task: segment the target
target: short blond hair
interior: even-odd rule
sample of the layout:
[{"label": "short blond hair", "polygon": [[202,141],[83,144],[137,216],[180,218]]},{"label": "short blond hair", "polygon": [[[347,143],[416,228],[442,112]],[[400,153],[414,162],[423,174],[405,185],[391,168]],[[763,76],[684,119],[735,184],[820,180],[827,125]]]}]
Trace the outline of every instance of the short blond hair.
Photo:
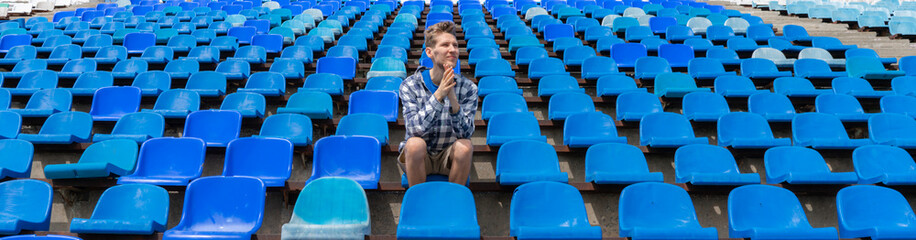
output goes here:
[{"label": "short blond hair", "polygon": [[425,30],[424,35],[426,47],[431,47],[435,46],[436,42],[435,37],[441,34],[447,33],[456,36],[456,24],[451,21],[443,21],[435,24],[431,26]]}]

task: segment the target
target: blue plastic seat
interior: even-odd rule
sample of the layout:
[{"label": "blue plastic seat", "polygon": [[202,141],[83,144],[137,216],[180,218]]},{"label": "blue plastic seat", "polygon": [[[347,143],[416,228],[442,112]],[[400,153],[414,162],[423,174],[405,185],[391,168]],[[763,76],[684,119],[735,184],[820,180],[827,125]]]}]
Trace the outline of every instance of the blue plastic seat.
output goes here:
[{"label": "blue plastic seat", "polygon": [[686,117],[680,114],[665,112],[654,113],[646,114],[640,121],[640,145],[658,148],[673,148],[691,144],[704,144],[708,143],[708,138],[704,137],[695,137],[693,129]]},{"label": "blue plastic seat", "polygon": [[769,148],[779,146],[787,146],[791,145],[791,140],[787,138],[775,138],[766,119],[757,114],[742,112],[736,112],[723,115],[719,120],[717,125],[718,141],[718,146],[729,146],[736,149],[751,148]]},{"label": "blue plastic seat", "polygon": [[323,92],[311,91],[300,91],[290,96],[286,106],[277,108],[277,113],[292,113],[303,114],[307,116],[311,119],[330,119],[333,115],[333,103],[329,94]]},{"label": "blue plastic seat", "polygon": [[243,60],[235,60],[227,59],[219,64],[216,68],[216,72],[223,74],[227,80],[239,80],[246,79],[249,77],[251,70],[251,65],[247,61]]},{"label": "blue plastic seat", "polygon": [[244,88],[237,89],[237,92],[252,93],[256,93],[265,96],[284,96],[286,89],[286,83],[282,74],[274,72],[259,72],[251,75]]},{"label": "blue plastic seat", "polygon": [[819,228],[813,228],[808,221],[803,208],[797,197],[789,190],[778,187],[762,185],[750,185],[736,188],[730,192],[728,199],[729,235],[733,238],[788,238],[811,239],[837,239],[838,235],[835,228],[831,227]]},{"label": "blue plastic seat", "polygon": [[113,86],[111,87],[103,87],[96,91],[93,97],[92,105],[89,114],[91,114],[94,121],[116,121],[126,114],[137,112],[139,108],[141,96],[140,88],[129,86]]},{"label": "blue plastic seat", "polygon": [[242,116],[239,112],[230,110],[203,110],[189,113],[184,128],[183,136],[203,139],[209,147],[225,147],[231,141],[239,137]]},{"label": "blue plastic seat", "polygon": [[913,162],[913,158],[904,150],[897,147],[882,145],[870,145],[856,148],[853,152],[852,157],[856,172],[859,178],[858,184],[870,184],[881,183],[885,185],[911,185],[916,184],[916,163]]},{"label": "blue plastic seat", "polygon": [[72,37],[65,35],[57,35],[53,36],[50,36],[42,43],[40,47],[37,48],[38,52],[43,53],[48,53],[53,51],[56,47],[66,45],[72,44]]},{"label": "blue plastic seat", "polygon": [[113,77],[116,79],[132,79],[140,76],[137,74],[148,71],[148,62],[142,60],[132,59],[128,59],[123,61],[119,61],[113,68],[111,72]]},{"label": "blue plastic seat", "polygon": [[[916,138],[911,137],[914,132],[914,128],[916,123],[911,117],[898,113],[882,113],[878,114],[875,114],[869,118],[868,123],[869,137],[874,143],[899,147],[909,149],[916,147]],[[884,100],[882,97],[882,104]]]},{"label": "blue plastic seat", "polygon": [[236,26],[228,29],[226,33],[228,37],[229,36],[234,37],[238,39],[238,43],[243,44],[250,44],[253,36],[257,35],[257,28],[249,26]]},{"label": "blue plastic seat", "polygon": [[626,73],[619,72],[616,64],[612,58],[606,57],[597,56],[593,56],[584,59],[581,66],[581,75],[583,79],[590,80],[596,80],[602,77],[607,76],[619,75],[623,75]]},{"label": "blue plastic seat", "polygon": [[761,80],[772,80],[781,77],[791,77],[793,73],[786,71],[779,71],[776,66],[771,60],[767,59],[755,58],[745,59],[741,62],[741,71],[742,75],[751,79],[760,81]]},{"label": "blue plastic seat", "polygon": [[600,77],[597,82],[597,92],[598,96],[616,96],[628,92],[645,92],[648,91],[644,88],[637,88],[635,81],[631,78],[624,75],[610,75]]},{"label": "blue plastic seat", "polygon": [[588,148],[585,159],[586,182],[593,182],[597,184],[629,184],[641,182],[663,182],[663,174],[660,172],[650,172],[645,157],[639,148],[625,143],[599,143]]},{"label": "blue plastic seat", "polygon": [[237,92],[235,93],[229,94],[224,98],[220,107],[221,110],[231,110],[239,112],[243,118],[263,118],[266,112],[266,99],[262,94],[247,92]]},{"label": "blue plastic seat", "polygon": [[[478,82],[478,96],[484,97],[492,93],[512,93],[522,95],[522,90],[518,88],[516,80],[510,77],[504,76],[489,76],[481,78]],[[400,88],[395,87],[395,91]]]},{"label": "blue plastic seat", "polygon": [[520,94],[508,93],[493,93],[485,97],[482,104],[481,116],[483,120],[489,120],[491,117],[501,113],[510,112],[521,112],[528,113],[527,103],[524,98]]},{"label": "blue plastic seat", "polygon": [[[574,187],[565,184],[544,181],[528,183],[519,186],[513,194],[510,209],[510,236],[522,239],[561,236],[566,238],[585,239],[600,239],[601,231],[600,226],[589,226],[582,197]],[[554,197],[544,199],[546,193]]]},{"label": "blue plastic seat", "polygon": [[517,36],[513,38],[509,41],[508,50],[511,52],[515,52],[520,49],[524,47],[544,47],[544,46],[537,37],[528,35],[524,35],[522,36]]},{"label": "blue plastic seat", "polygon": [[138,147],[135,141],[124,139],[112,139],[106,141],[98,142],[91,145],[85,150],[77,163],[67,164],[56,164],[46,165],[44,169],[44,173],[47,178],[52,179],[83,178],[94,178],[107,177],[111,175],[127,175],[133,172],[136,165],[138,151]]},{"label": "blue plastic seat", "polygon": [[352,113],[342,117],[337,127],[335,135],[353,136],[357,135],[370,136],[376,138],[381,146],[388,146],[388,134],[387,120],[385,120],[383,116],[372,113]]},{"label": "blue plastic seat", "polygon": [[206,144],[202,139],[190,137],[180,138],[155,138],[144,142],[140,149],[136,165],[136,170],[130,176],[123,176],[118,179],[118,184],[139,183],[143,183],[164,186],[184,186],[188,184],[190,180],[200,177],[202,173],[205,154]]},{"label": "blue plastic seat", "polygon": [[51,115],[47,118],[37,134],[19,134],[16,138],[31,142],[34,144],[65,144],[89,142],[93,123],[92,118],[88,113],[78,112],[60,112]]},{"label": "blue plastic seat", "polygon": [[886,70],[880,60],[880,59],[873,57],[860,57],[851,57],[846,59],[846,70],[850,77],[864,78],[871,80],[881,80],[892,79],[900,76],[904,76],[906,72],[900,71],[892,71]]},{"label": "blue plastic seat", "polygon": [[281,138],[286,139],[293,143],[294,146],[306,146],[310,144],[312,139],[312,125],[311,120],[307,116],[296,114],[275,114],[265,119],[258,136],[262,137],[277,138]]},{"label": "blue plastic seat", "polygon": [[847,59],[855,57],[867,57],[876,58],[880,60],[880,62],[887,65],[897,63],[897,58],[883,58],[879,56],[875,50],[868,48],[852,48],[844,52],[845,58]]},{"label": "blue plastic seat", "polygon": [[663,44],[659,46],[658,52],[658,56],[667,60],[669,64],[672,68],[684,68],[688,67],[688,63],[694,58],[694,52],[691,46],[680,44]]},{"label": "blue plastic seat", "polygon": [[151,64],[165,64],[174,59],[174,52],[171,47],[161,46],[151,46],[146,48],[143,52],[140,57],[136,57],[130,58],[138,60],[145,61]]},{"label": "blue plastic seat", "polygon": [[283,48],[283,36],[275,34],[259,34],[253,36],[251,42],[251,46],[260,46],[264,48],[267,53],[280,53]]},{"label": "blue plastic seat", "polygon": [[[351,179],[359,183],[362,188],[367,189],[377,189],[380,176],[380,162],[381,157],[380,152],[381,146],[376,138],[369,136],[327,136],[315,142],[315,152],[313,155],[313,162],[312,173],[307,183],[313,182],[322,177],[343,177]],[[353,146],[366,151],[351,151]]]},{"label": "blue plastic seat", "polygon": [[[476,208],[471,191],[465,187],[457,184],[444,182],[429,182],[412,186],[405,194],[401,206],[396,237],[404,239],[435,239],[439,238],[458,239],[480,239],[480,228],[477,223]],[[443,214],[451,217],[442,218]]]},{"label": "blue plastic seat", "polygon": [[93,142],[98,142],[113,139],[128,139],[140,143],[152,138],[158,138],[163,136],[164,126],[165,125],[163,116],[158,114],[146,112],[142,112],[140,113],[132,113],[124,115],[115,125],[114,128],[110,134],[95,134],[93,137]]},{"label": "blue plastic seat", "polygon": [[756,184],[760,183],[760,176],[756,173],[740,173],[736,162],[730,151],[727,148],[704,144],[692,144],[677,148],[675,155],[675,182],[680,183],[689,183],[695,185],[739,185]]},{"label": "blue plastic seat", "polygon": [[758,90],[751,79],[743,76],[726,75],[718,77],[714,80],[714,86],[715,92],[725,97],[748,97],[752,94],[769,92],[769,90],[763,89]]},{"label": "blue plastic seat", "polygon": [[156,42],[156,35],[152,33],[143,33],[137,32],[135,33],[127,33],[124,37],[123,44],[127,49],[129,54],[136,54],[143,53],[145,49],[151,46],[154,46]]},{"label": "blue plastic seat", "polygon": [[0,183],[0,195],[4,200],[4,207],[0,212],[4,217],[5,225],[0,229],[0,233],[5,235],[18,234],[21,230],[42,231],[47,231],[50,225],[53,191],[50,184],[38,180],[26,179],[12,180]]},{"label": "blue plastic seat", "polygon": [[[253,235],[261,226],[265,203],[266,189],[264,183],[257,178],[247,177],[204,177],[196,180],[189,184],[184,202],[181,221],[173,228],[166,231],[163,235],[163,239],[213,238],[234,239],[241,239]],[[226,199],[237,199],[237,201],[221,201]],[[213,218],[214,214],[224,217],[222,218]]]},{"label": "blue plastic seat", "polygon": [[187,53],[193,48],[197,46],[197,42],[196,37],[188,35],[179,35],[170,37],[166,45],[171,48],[174,52],[181,53]]},{"label": "blue plastic seat", "polygon": [[815,97],[822,94],[829,94],[834,91],[830,89],[815,89],[814,85],[809,81],[805,79],[797,77],[781,77],[774,80],[774,91],[779,94],[784,95],[791,97]]},{"label": "blue plastic seat", "polygon": [[399,109],[399,103],[398,94],[394,92],[388,91],[361,90],[351,93],[348,106],[348,114],[361,113],[373,113],[381,115],[389,122],[393,122],[397,121]]},{"label": "blue plastic seat", "polygon": [[7,65],[14,65],[19,62],[23,60],[36,59],[37,55],[37,48],[33,46],[29,45],[21,45],[13,47],[5,54],[3,59],[0,59],[0,64]]},{"label": "blue plastic seat", "polygon": [[347,80],[355,78],[356,66],[356,60],[352,58],[348,57],[324,57],[319,59],[316,67],[318,73],[331,73],[336,74]]},{"label": "blue plastic seat", "polygon": [[186,118],[190,112],[198,111],[200,106],[200,95],[193,91],[182,89],[172,89],[164,92],[158,97],[153,109],[143,109],[142,112],[151,112],[159,114],[166,118]]},{"label": "blue plastic seat", "polygon": [[697,80],[713,80],[721,76],[734,76],[737,74],[734,72],[726,72],[723,65],[721,61],[711,58],[693,58],[688,61],[687,67],[689,75]]},{"label": "blue plastic seat", "polygon": [[196,73],[200,71],[200,65],[199,61],[188,59],[173,60],[166,64],[164,71],[168,73],[171,79],[186,79],[192,74]]},{"label": "blue plastic seat", "polygon": [[850,139],[838,117],[832,115],[821,113],[803,113],[796,115],[792,122],[793,141],[796,146],[809,146],[816,149],[850,149],[865,145],[871,144],[871,141],[867,139]]},{"label": "blue plastic seat", "polygon": [[[239,47],[239,41],[237,37],[231,36],[221,36],[213,38],[210,42],[209,46],[215,47],[222,51],[236,51]],[[210,27],[220,25],[218,24],[214,24]]]},{"label": "blue plastic seat", "polygon": [[226,58],[229,60],[238,60],[245,61],[252,64],[260,64],[265,63],[267,57],[266,56],[267,52],[265,48],[261,46],[246,46],[238,48],[233,57]]},{"label": "blue plastic seat", "polygon": [[762,116],[769,121],[776,122],[790,122],[795,116],[795,109],[788,97],[784,95],[776,93],[758,93],[750,96],[748,99],[748,111]]},{"label": "blue plastic seat", "polygon": [[[569,76],[569,73],[565,70],[565,66],[561,60],[556,58],[541,58],[539,59],[533,59],[529,65],[528,77],[531,79],[540,79],[547,76],[559,75],[564,76]],[[510,77],[514,77],[514,75],[509,75]]]},{"label": "blue plastic seat", "polygon": [[565,92],[569,92],[584,93],[584,89],[580,88],[576,79],[570,76],[560,75],[550,75],[542,78],[538,83],[538,97],[548,97],[560,93]]},{"label": "blue plastic seat", "polygon": [[858,98],[880,98],[884,96],[893,95],[897,94],[893,91],[878,91],[874,90],[869,82],[864,79],[852,77],[838,77],[831,80],[831,85],[835,93],[849,95]]},{"label": "blue plastic seat", "polygon": [[546,137],[540,134],[540,128],[536,118],[531,113],[525,112],[503,112],[490,117],[487,130],[487,145],[494,146],[499,146],[505,143],[515,140],[533,140],[546,142]]},{"label": "blue plastic seat", "polygon": [[[498,47],[480,47],[469,51],[468,57],[468,61],[469,65],[476,66],[480,61],[488,59],[501,59],[501,54]],[[390,45],[385,47],[391,47]]]},{"label": "blue plastic seat", "polygon": [[[310,74],[305,80],[304,86],[298,90],[301,91],[313,91],[324,92],[330,95],[339,96],[343,94],[343,79],[338,75],[330,73],[318,73],[314,74]],[[285,80],[279,76],[272,76],[271,79],[275,79],[273,84],[285,85]],[[394,87],[394,91],[397,91],[399,84]],[[372,79],[380,79],[386,77],[378,77]],[[373,82],[371,78],[369,83]],[[367,90],[369,85],[367,82]],[[393,77],[399,79],[401,78]]]},{"label": "blue plastic seat", "polygon": [[357,182],[350,179],[338,177],[325,177],[311,182],[304,187],[298,197],[289,223],[283,224],[281,236],[284,239],[305,239],[322,238],[345,239],[359,239],[371,234],[369,208],[366,194]]},{"label": "blue plastic seat", "polygon": [[[479,60],[475,67],[475,78],[479,78],[491,76],[500,76],[515,77],[515,72],[511,68],[511,64],[507,61],[500,58],[493,59],[483,59]],[[485,49],[474,49],[477,51],[483,50]]]},{"label": "blue plastic seat", "polygon": [[72,100],[72,94],[66,89],[45,89],[38,91],[30,97],[30,98],[24,109],[9,109],[9,111],[14,112],[23,117],[46,117],[59,112],[65,112],[71,110]]},{"label": "blue plastic seat", "polygon": [[[707,58],[719,60],[722,65],[732,67],[741,65],[744,59],[740,59],[736,51],[732,49],[726,48],[719,46],[711,47],[706,51],[706,56]],[[684,43],[689,45],[690,40]],[[693,47],[697,50],[696,46]]]},{"label": "blue plastic seat", "polygon": [[582,66],[585,59],[596,56],[596,53],[594,48],[587,46],[577,46],[575,47],[571,47],[565,50],[563,56],[563,63],[568,66]]},{"label": "blue plastic seat", "polygon": [[[34,147],[30,142],[17,139],[2,139],[0,142],[0,154],[5,160],[0,166],[0,177],[21,178],[29,178],[31,174],[33,156],[34,154]],[[6,115],[7,111],[1,114]]]},{"label": "blue plastic seat", "polygon": [[554,95],[549,102],[548,111],[548,118],[552,120],[565,120],[570,115],[582,112],[595,112],[594,102],[593,104],[591,97],[583,92],[561,92]]},{"label": "blue plastic seat", "polygon": [[903,239],[911,237],[916,232],[910,223],[916,220],[911,207],[905,197],[899,192],[887,187],[863,185],[857,185],[843,188],[837,193],[836,200],[840,237],[847,238],[869,237],[873,239]]},{"label": "blue plastic seat", "polygon": [[305,68],[302,62],[297,60],[285,59],[276,59],[271,65],[269,71],[282,74],[286,79],[302,79],[305,75]]},{"label": "blue plastic seat", "polygon": [[195,73],[190,76],[185,87],[185,89],[197,92],[202,97],[218,97],[226,94],[227,84],[227,79],[225,75],[217,72],[209,71],[200,71],[202,72]]},{"label": "blue plastic seat", "polygon": [[312,49],[307,46],[291,46],[283,49],[280,58],[275,58],[275,61],[282,60],[294,60],[299,61],[306,64],[312,63],[313,55]]},{"label": "blue plastic seat", "polygon": [[816,150],[802,147],[792,146],[782,146],[768,149],[764,156],[764,162],[766,166],[767,183],[772,184],[778,184],[784,182],[791,184],[854,184],[858,182],[858,176],[852,172],[831,172],[824,159]]},{"label": "blue plastic seat", "polygon": [[563,139],[564,144],[570,147],[577,148],[587,147],[598,144],[607,142],[614,143],[626,143],[626,137],[619,137],[613,119],[609,116],[599,112],[590,112],[578,113],[569,115],[564,124]]},{"label": "blue plastic seat", "polygon": [[[376,51],[375,56],[373,56],[372,61],[379,58],[386,57],[391,57],[399,60],[402,62],[407,63],[408,59],[408,55],[406,50],[402,48],[394,46],[380,46]],[[288,47],[283,50],[290,49]],[[469,50],[472,51],[474,50]]]},{"label": "blue plastic seat", "polygon": [[671,98],[679,98],[689,93],[696,92],[709,92],[710,88],[701,88],[697,87],[696,83],[689,75],[682,73],[661,73],[656,76],[655,81],[655,88],[654,92],[656,96]]},{"label": "blue plastic seat", "polygon": [[721,116],[729,113],[730,110],[725,98],[718,94],[707,92],[694,92],[686,94],[683,98],[682,106],[684,114],[688,120],[692,120],[696,122],[717,122]]},{"label": "blue plastic seat", "polygon": [[[97,50],[93,58],[85,58],[91,60],[99,64],[116,64],[121,61],[127,60],[128,53],[124,46],[119,46],[116,45],[112,46],[107,46],[101,47]],[[87,46],[82,49],[87,50]],[[107,36],[105,35],[98,35],[101,36]]]},{"label": "blue plastic seat", "polygon": [[704,228],[699,224],[692,200],[686,190],[678,186],[664,183],[645,182],[631,185],[625,188],[621,193],[618,206],[618,220],[620,228],[620,237],[631,237],[635,239],[681,239],[687,237],[694,239],[718,239],[717,229],[713,227]]},{"label": "blue plastic seat", "polygon": [[58,82],[58,78],[56,72],[49,70],[34,70],[25,73],[17,84],[16,88],[7,88],[11,95],[16,96],[31,95],[38,91],[45,89],[52,89],[57,88]]},{"label": "blue plastic seat", "polygon": [[[133,80],[131,86],[140,88],[141,96],[157,96],[164,91],[169,89],[171,86],[171,79],[168,73],[161,71],[144,71],[137,75]],[[106,87],[104,86],[93,82],[91,88],[79,91],[86,91],[86,94],[93,94],[95,88]],[[106,75],[105,72],[99,72],[102,76]],[[81,79],[77,79],[77,83],[83,78],[81,75]],[[75,88],[70,90],[74,92]],[[112,84],[108,84],[109,87]]]},{"label": "blue plastic seat", "polygon": [[167,222],[169,209],[169,199],[168,192],[161,187],[144,184],[126,184],[116,186],[106,189],[100,198],[91,217],[87,219],[83,218],[74,218],[70,225],[70,232],[84,234],[136,234],[141,235],[164,231]]},{"label": "blue plastic seat", "polygon": [[30,45],[33,37],[29,34],[12,34],[10,35],[5,35],[0,38],[0,53],[6,53],[13,47],[23,45]]},{"label": "blue plastic seat", "polygon": [[815,107],[818,113],[822,113],[834,115],[842,121],[859,122],[865,122],[872,114],[866,114],[857,99],[849,95],[835,94],[821,94],[815,100]]},{"label": "blue plastic seat", "polygon": [[612,45],[611,50],[611,55],[617,64],[618,68],[631,68],[635,67],[636,60],[640,58],[647,56],[647,49],[645,45],[638,43],[620,43]]},{"label": "blue plastic seat", "polygon": [[266,187],[284,187],[291,174],[293,149],[292,143],[286,139],[280,138],[248,137],[250,138],[239,138],[231,141],[226,149],[226,156],[222,175],[228,177],[252,177],[260,179]]},{"label": "blue plastic seat", "polygon": [[636,60],[634,69],[635,69],[634,75],[636,79],[643,80],[654,80],[658,74],[667,73],[673,72],[666,59],[659,57],[642,57]]},{"label": "blue plastic seat", "polygon": [[645,116],[652,113],[663,112],[663,107],[658,97],[652,94],[640,91],[631,91],[625,92],[619,94],[616,101],[616,116],[619,121],[640,121]]},{"label": "blue plastic seat", "polygon": [[820,59],[809,58],[807,59],[800,59],[796,60],[793,66],[793,70],[796,77],[803,78],[814,80],[822,80],[833,79],[839,77],[846,77],[848,73],[844,72],[836,72],[832,71],[828,63]]}]

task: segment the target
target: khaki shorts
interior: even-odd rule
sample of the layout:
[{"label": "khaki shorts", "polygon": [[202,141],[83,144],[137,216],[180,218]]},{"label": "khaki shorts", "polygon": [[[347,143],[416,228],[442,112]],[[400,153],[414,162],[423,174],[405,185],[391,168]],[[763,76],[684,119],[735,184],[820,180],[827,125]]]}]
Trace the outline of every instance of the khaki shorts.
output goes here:
[{"label": "khaki shorts", "polygon": [[[449,175],[450,171],[451,164],[450,157],[454,143],[445,149],[434,155],[427,152],[427,157],[425,163],[425,168],[427,175],[435,174],[444,175]],[[398,165],[402,172],[406,173],[406,160],[405,156],[403,152],[401,152],[398,157]]]}]

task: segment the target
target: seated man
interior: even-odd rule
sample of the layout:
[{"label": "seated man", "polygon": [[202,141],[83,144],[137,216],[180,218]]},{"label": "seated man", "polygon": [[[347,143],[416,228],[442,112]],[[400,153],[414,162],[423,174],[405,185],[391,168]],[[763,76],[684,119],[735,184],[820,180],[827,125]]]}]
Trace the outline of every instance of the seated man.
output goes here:
[{"label": "seated man", "polygon": [[406,140],[399,145],[399,166],[406,174],[410,186],[425,182],[428,174],[448,175],[451,182],[463,185],[467,182],[470,171],[473,148],[470,138],[475,128],[474,119],[478,105],[477,86],[470,80],[454,73],[453,67],[457,64],[459,53],[457,40],[455,36],[455,24],[449,20],[429,27],[425,32],[426,54],[434,63],[434,67],[430,69],[421,66],[414,74],[406,78],[400,86],[400,94],[406,126]]}]

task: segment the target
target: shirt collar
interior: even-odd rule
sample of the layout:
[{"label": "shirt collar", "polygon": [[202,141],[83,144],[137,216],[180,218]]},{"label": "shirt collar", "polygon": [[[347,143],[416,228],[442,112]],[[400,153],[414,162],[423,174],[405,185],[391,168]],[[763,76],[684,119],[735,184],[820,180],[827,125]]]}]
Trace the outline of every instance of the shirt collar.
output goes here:
[{"label": "shirt collar", "polygon": [[430,70],[428,69],[426,69],[421,72],[425,85],[430,92],[433,93],[438,89],[438,86],[433,83],[430,74]]}]

